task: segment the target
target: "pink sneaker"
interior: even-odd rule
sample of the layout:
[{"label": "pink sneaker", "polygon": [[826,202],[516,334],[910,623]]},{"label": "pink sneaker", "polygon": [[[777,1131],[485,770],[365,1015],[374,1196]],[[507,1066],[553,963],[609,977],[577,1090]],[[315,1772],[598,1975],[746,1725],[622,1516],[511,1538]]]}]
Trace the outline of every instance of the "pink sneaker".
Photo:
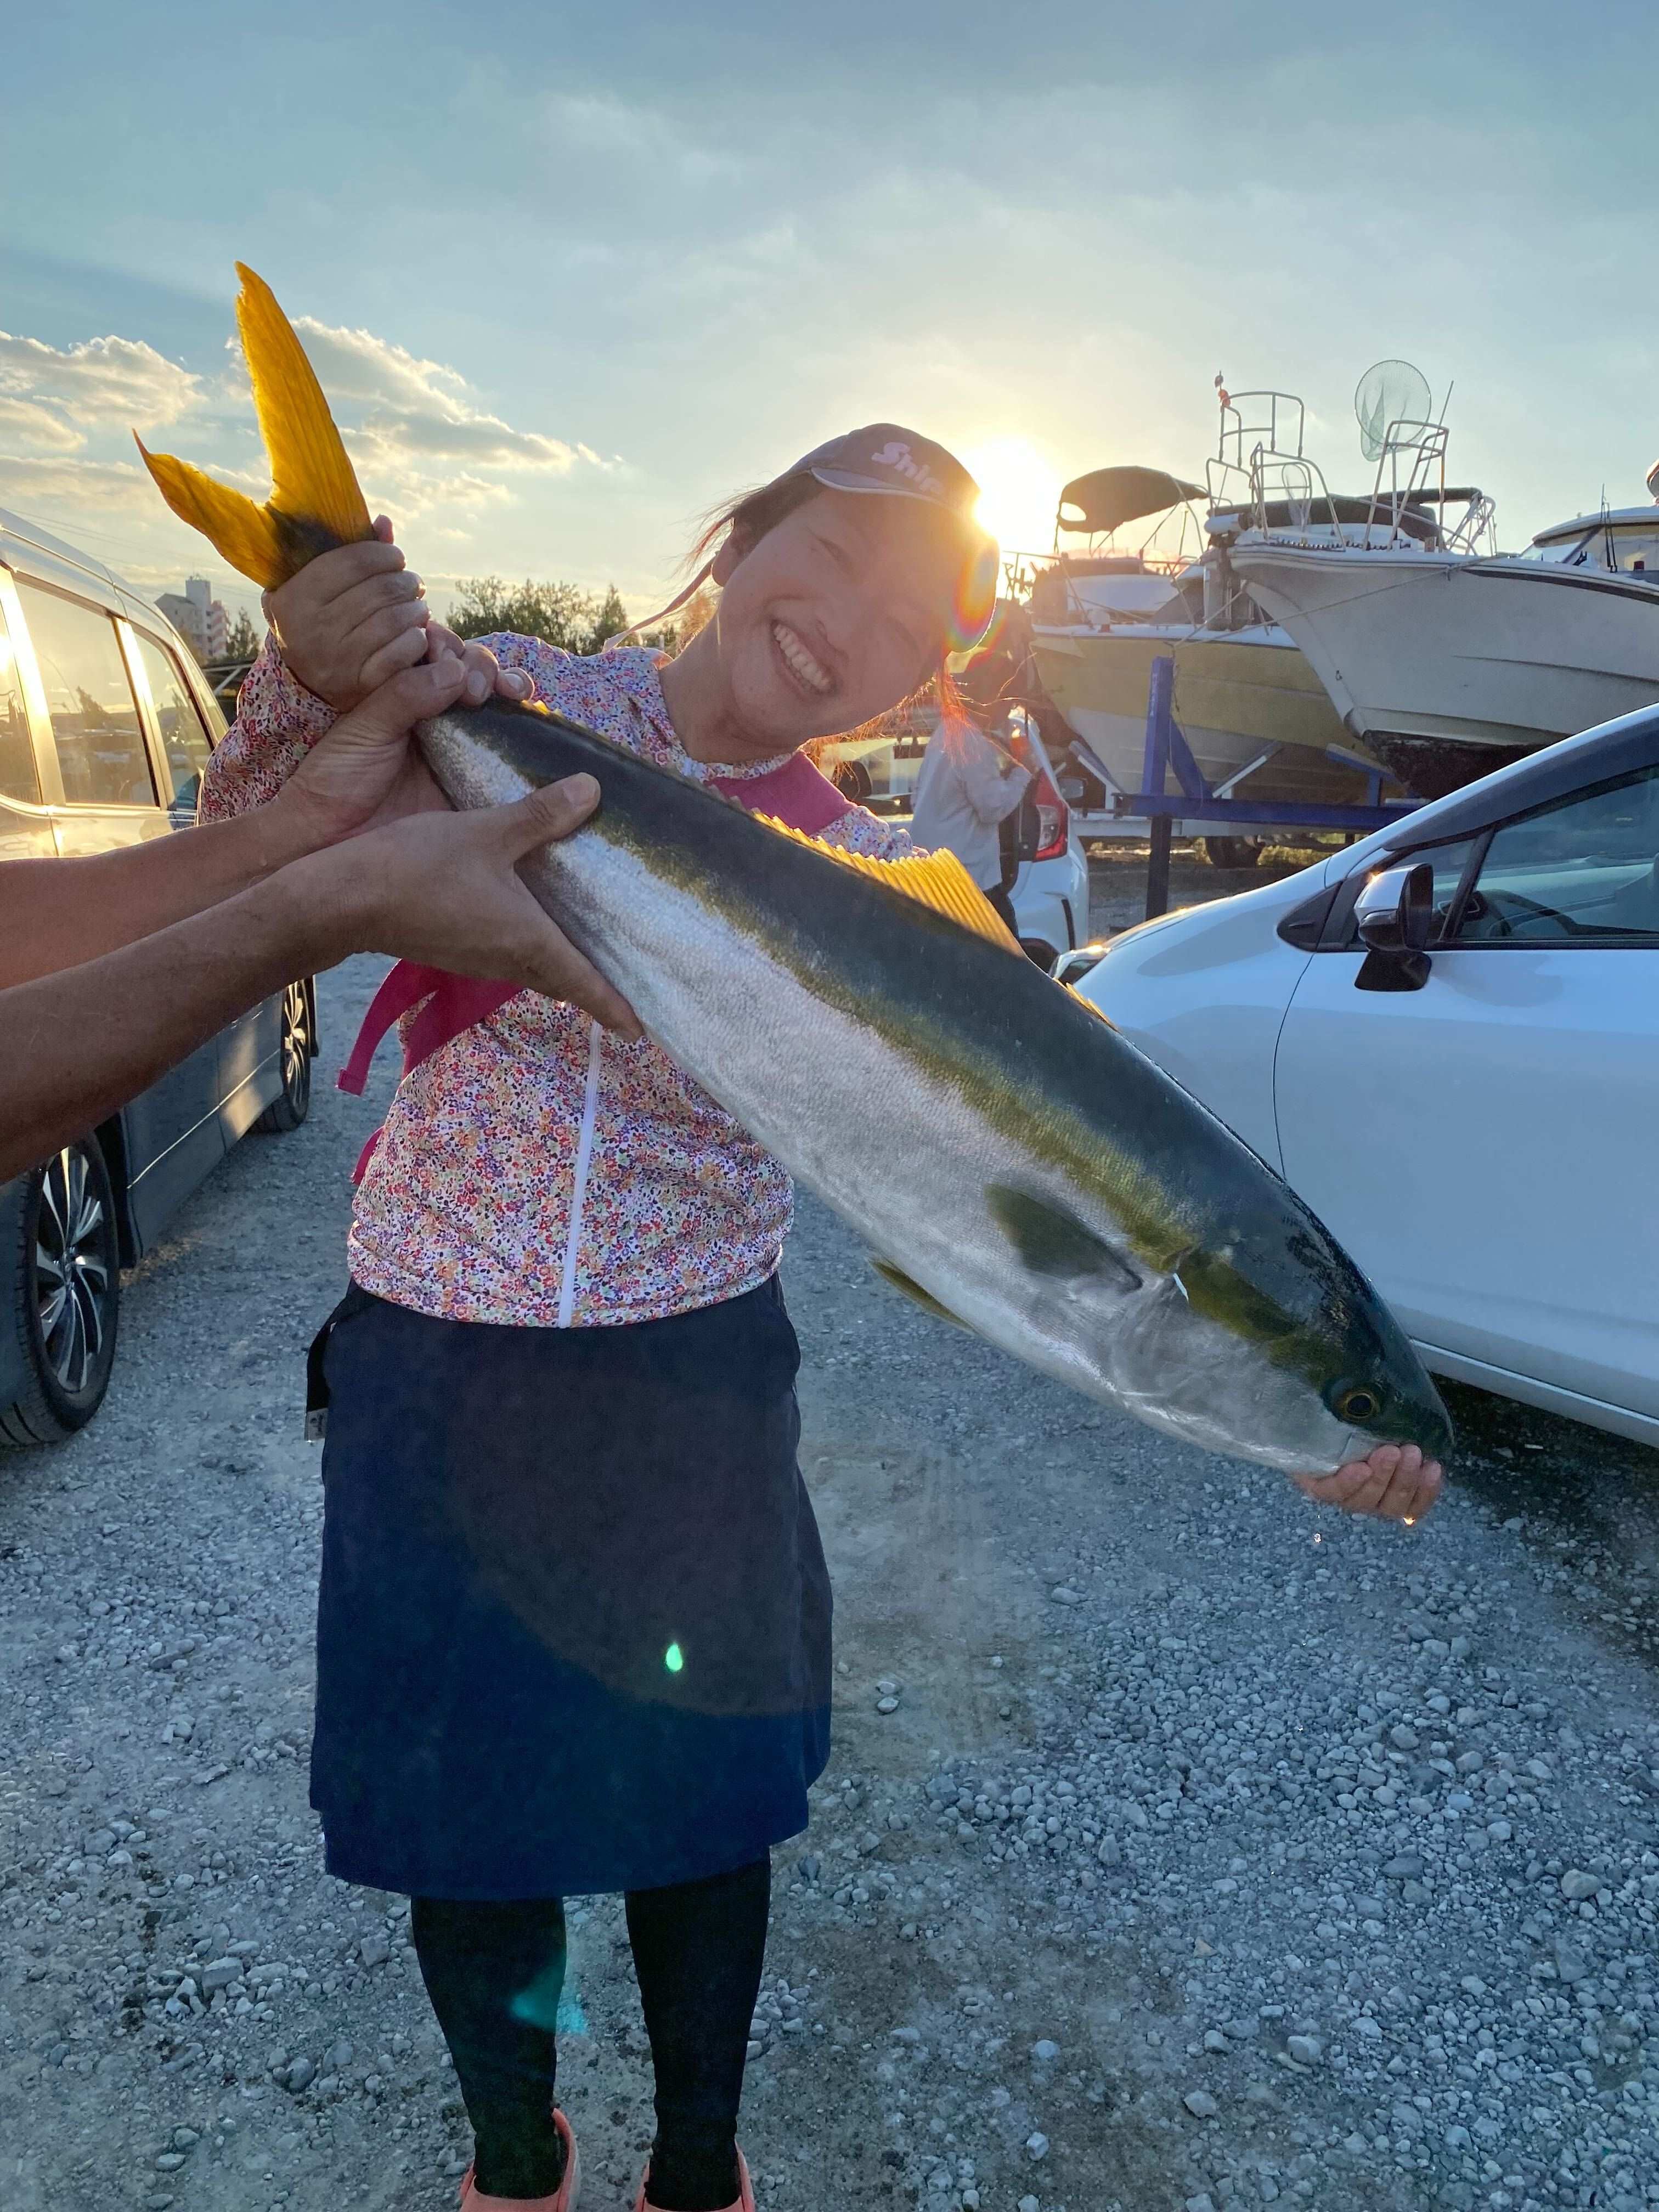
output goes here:
[{"label": "pink sneaker", "polygon": [[[757,2212],[748,2168],[740,2149],[737,2155],[739,2186],[739,2197],[725,2212]],[[642,2176],[634,2212],[653,2212],[646,2195],[650,2170],[647,2166],[646,2173]]]},{"label": "pink sneaker", "polygon": [[567,2152],[565,2169],[560,2187],[554,2194],[532,2200],[508,2199],[479,2191],[475,2185],[473,2168],[470,2167],[462,2180],[459,2195],[459,2212],[574,2212],[580,2174],[578,2153],[573,2131],[563,2112],[556,2106],[551,2113],[556,2127]]}]

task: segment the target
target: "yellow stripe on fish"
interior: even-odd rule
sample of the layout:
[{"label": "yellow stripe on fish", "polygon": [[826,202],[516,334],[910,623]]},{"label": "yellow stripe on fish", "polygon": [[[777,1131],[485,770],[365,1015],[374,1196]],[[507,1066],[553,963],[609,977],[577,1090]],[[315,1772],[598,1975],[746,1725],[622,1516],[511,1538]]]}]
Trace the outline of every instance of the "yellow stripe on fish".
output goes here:
[{"label": "yellow stripe on fish", "polygon": [[956,855],[946,849],[890,860],[848,851],[762,813],[754,817],[775,832],[866,875],[1023,958],[1023,949]]}]

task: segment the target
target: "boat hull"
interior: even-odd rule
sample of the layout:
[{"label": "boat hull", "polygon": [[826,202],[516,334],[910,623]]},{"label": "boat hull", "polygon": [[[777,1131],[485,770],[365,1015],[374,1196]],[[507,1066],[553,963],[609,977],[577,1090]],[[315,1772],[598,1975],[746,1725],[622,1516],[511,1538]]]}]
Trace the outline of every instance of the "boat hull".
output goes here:
[{"label": "boat hull", "polygon": [[1322,681],[1351,735],[1405,775],[1419,795],[1429,798],[1528,751],[1659,700],[1659,584],[1589,569],[1562,570],[1518,561],[1241,543],[1231,550],[1231,566],[1267,612],[1290,632]]},{"label": "boat hull", "polygon": [[[1213,787],[1229,781],[1271,745],[1279,748],[1269,761],[1237,785],[1231,796],[1303,804],[1361,804],[1366,798],[1370,770],[1364,753],[1345,729],[1311,666],[1288,637],[1275,639],[1267,632],[1207,635],[1137,625],[1106,631],[1033,625],[1031,647],[1048,695],[1121,790],[1139,791],[1144,773],[1147,699],[1152,661],[1162,654],[1175,659],[1174,715],[1206,781]],[[1349,758],[1329,760],[1325,749],[1334,746]]]}]

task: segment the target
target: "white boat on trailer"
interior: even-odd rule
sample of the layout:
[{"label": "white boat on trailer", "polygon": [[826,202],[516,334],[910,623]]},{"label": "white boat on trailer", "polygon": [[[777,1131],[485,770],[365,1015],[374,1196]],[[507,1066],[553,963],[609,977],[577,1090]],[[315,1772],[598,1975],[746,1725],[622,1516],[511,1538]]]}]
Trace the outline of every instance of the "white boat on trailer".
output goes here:
[{"label": "white boat on trailer", "polygon": [[[1232,507],[1213,507],[1208,524],[1215,545],[1260,605],[1293,637],[1320,678],[1350,734],[1423,799],[1435,798],[1560,738],[1659,702],[1659,504],[1583,515],[1540,532],[1524,555],[1500,555],[1491,547],[1492,506],[1478,490],[1445,489],[1445,424],[1391,412],[1376,449],[1376,483],[1364,502],[1333,496],[1313,462],[1260,445],[1252,455],[1247,494]],[[1659,467],[1648,485],[1659,495]]]},{"label": "white boat on trailer", "polygon": [[[1091,835],[1145,835],[1145,817],[1126,811],[1144,781],[1151,668],[1160,655],[1175,661],[1175,712],[1196,765],[1216,798],[1285,805],[1287,823],[1306,805],[1364,803],[1378,768],[1352,745],[1315,672],[1285,630],[1263,620],[1238,586],[1218,581],[1214,556],[1190,551],[1187,534],[1201,546],[1196,509],[1204,489],[1156,468],[1116,465],[1070,482],[1061,493],[1055,532],[1085,534],[1088,550],[1029,556],[1027,614],[1035,665],[1046,694],[1073,732],[1073,757],[1104,793],[1104,811],[1087,817]],[[1176,834],[1202,838],[1221,865],[1238,865],[1253,858],[1261,836],[1220,834],[1237,826],[1195,811]],[[1115,534],[1131,524],[1156,524],[1146,541],[1127,550]],[[1174,525],[1180,542],[1160,550]]]}]

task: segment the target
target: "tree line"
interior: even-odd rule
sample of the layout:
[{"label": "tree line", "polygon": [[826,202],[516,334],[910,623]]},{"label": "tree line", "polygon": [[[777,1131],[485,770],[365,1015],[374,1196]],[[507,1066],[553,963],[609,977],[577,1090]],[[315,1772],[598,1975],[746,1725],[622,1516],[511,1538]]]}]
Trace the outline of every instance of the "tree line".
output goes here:
[{"label": "tree line", "polygon": [[[447,626],[465,640],[501,633],[536,637],[577,655],[594,654],[629,624],[625,606],[614,584],[600,596],[567,581],[530,580],[511,586],[497,576],[460,580],[447,617]],[[241,611],[228,633],[225,651],[214,664],[252,661],[259,650],[261,637],[246,611]],[[647,641],[672,651],[698,629],[709,610],[696,601],[674,624],[653,632]]]},{"label": "tree line", "polygon": [[529,579],[512,586],[494,576],[461,580],[447,618],[449,627],[465,639],[503,633],[535,637],[574,653],[586,655],[599,653],[609,639],[629,626],[621,596],[612,584],[601,598],[565,581],[538,582]]}]

